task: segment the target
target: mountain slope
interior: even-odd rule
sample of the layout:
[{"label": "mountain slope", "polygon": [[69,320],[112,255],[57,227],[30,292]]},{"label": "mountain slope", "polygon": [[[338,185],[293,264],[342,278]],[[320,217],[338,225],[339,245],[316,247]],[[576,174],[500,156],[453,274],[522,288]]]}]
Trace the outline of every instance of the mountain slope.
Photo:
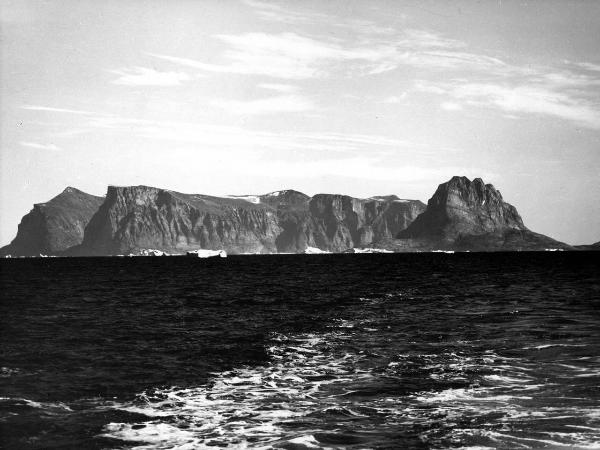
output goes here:
[{"label": "mountain slope", "polygon": [[62,193],[45,203],[35,204],[32,210],[22,218],[16,237],[10,244],[0,249],[0,255],[7,255],[32,256],[41,254],[54,255],[59,254],[69,248],[82,243],[85,227],[103,202],[103,197],[91,195],[72,187],[67,187]]}]

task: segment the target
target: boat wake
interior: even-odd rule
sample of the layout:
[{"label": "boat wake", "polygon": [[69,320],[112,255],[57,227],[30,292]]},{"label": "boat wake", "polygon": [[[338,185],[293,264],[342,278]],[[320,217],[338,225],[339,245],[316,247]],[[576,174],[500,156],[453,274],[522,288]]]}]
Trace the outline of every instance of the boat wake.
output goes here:
[{"label": "boat wake", "polygon": [[[329,448],[424,447],[530,448],[553,447],[600,448],[600,406],[581,397],[559,397],[554,394],[553,367],[524,359],[503,357],[492,351],[474,352],[469,342],[463,342],[452,351],[433,352],[429,354],[389,351],[394,347],[382,345],[378,325],[367,319],[354,321],[340,319],[321,334],[272,335],[269,348],[270,362],[264,366],[239,368],[215,374],[209,383],[198,387],[155,389],[141,393],[131,402],[112,404],[110,408],[144,415],[148,419],[134,423],[114,422],[104,426],[102,437],[115,439],[132,447],[145,449],[240,448]],[[556,363],[555,372],[562,377],[590,376],[589,383],[597,382],[598,370],[590,371],[588,359],[585,366]],[[373,299],[378,305],[392,297]]]}]

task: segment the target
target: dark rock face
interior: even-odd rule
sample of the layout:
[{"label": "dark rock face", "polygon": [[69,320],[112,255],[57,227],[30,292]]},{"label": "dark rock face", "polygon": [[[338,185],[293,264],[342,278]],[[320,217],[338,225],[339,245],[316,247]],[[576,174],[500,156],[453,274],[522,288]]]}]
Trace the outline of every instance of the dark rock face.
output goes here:
[{"label": "dark rock face", "polygon": [[73,254],[124,254],[146,248],[158,249],[171,253],[179,253],[200,248],[211,249],[224,249],[231,253],[256,253],[301,252],[309,245],[332,251],[343,251],[349,248],[371,244],[379,239],[392,236],[411,222],[426,206],[420,202],[400,200],[396,198],[385,200],[380,199],[362,200],[344,196],[321,194],[312,198],[293,190],[280,191],[258,197],[258,203],[253,203],[242,198],[223,198],[185,194],[143,186],[131,187],[110,187],[105,202],[90,222],[81,246],[73,250]]},{"label": "dark rock face", "polygon": [[404,200],[392,195],[361,199],[335,194],[320,194],[310,197],[295,190],[285,190],[259,196],[221,197],[187,194],[145,186],[109,187],[105,199],[69,188],[47,203],[35,205],[33,210],[22,219],[17,236],[11,244],[0,250],[0,254],[25,255],[51,254],[82,255],[111,255],[137,253],[147,249],[154,249],[173,254],[180,254],[199,249],[225,250],[230,253],[299,253],[310,247],[333,252],[343,252],[352,248],[369,247],[399,251],[456,250],[488,251],[513,250],[573,249],[567,245],[527,229],[515,208],[504,201],[499,191],[477,178],[472,181],[464,177],[456,177],[440,185],[427,206],[416,200]]},{"label": "dark rock face", "polygon": [[260,197],[261,202],[270,206],[276,210],[279,225],[282,230],[275,240],[275,244],[278,252],[291,253],[301,252],[308,246],[311,241],[311,231],[308,225],[309,221],[309,205],[310,197],[297,191],[291,190],[287,190],[265,195]]},{"label": "dark rock face", "polygon": [[102,203],[105,198],[91,195],[71,187],[67,187],[62,193],[45,203],[35,204],[32,210],[23,217],[18,229],[17,235],[11,243],[0,250],[1,255],[35,256],[40,254],[51,255],[57,255],[69,248],[80,244],[83,240],[85,228]]},{"label": "dark rock face", "polygon": [[171,253],[180,253],[201,248],[206,249],[224,249],[233,253],[276,252],[275,240],[281,231],[274,209],[266,205],[254,204],[244,200],[185,194],[144,186],[128,187],[109,187],[106,200],[88,225],[82,245],[74,252],[80,254],[105,255],[135,252],[145,248],[159,249]]},{"label": "dark rock face", "polygon": [[340,252],[355,247],[363,247],[372,246],[395,236],[399,231],[404,229],[420,214],[425,210],[425,205],[417,200],[402,200],[394,196],[380,197],[375,197],[368,199],[359,199],[343,195],[319,194],[313,197],[309,204],[310,219],[308,225],[312,239],[308,245],[335,252]]},{"label": "dark rock face", "polygon": [[405,229],[398,234],[398,238],[405,241],[397,244],[409,248],[429,248],[482,251],[491,250],[538,250],[546,248],[569,248],[569,246],[527,229],[516,209],[504,201],[499,191],[490,184],[485,184],[479,177],[471,181],[465,177],[454,177],[449,181],[440,185],[428,203],[427,210]]}]

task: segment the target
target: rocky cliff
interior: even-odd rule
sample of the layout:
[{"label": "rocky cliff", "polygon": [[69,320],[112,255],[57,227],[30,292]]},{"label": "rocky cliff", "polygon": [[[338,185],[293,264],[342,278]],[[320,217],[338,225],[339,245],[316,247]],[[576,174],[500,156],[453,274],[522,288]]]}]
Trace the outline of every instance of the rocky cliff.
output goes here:
[{"label": "rocky cliff", "polygon": [[400,231],[404,229],[425,210],[425,205],[417,200],[402,200],[395,196],[377,197],[366,199],[360,199],[342,195],[321,194],[313,196],[309,204],[309,218],[308,225],[312,239],[308,242],[309,246],[335,252],[340,252],[353,247],[365,247],[374,245],[394,237]]},{"label": "rocky cliff", "polygon": [[479,177],[472,181],[465,177],[454,177],[448,182],[441,184],[428,202],[427,210],[422,214],[405,229],[398,233],[399,246],[432,249],[473,250],[477,251],[494,250],[538,250],[548,248],[570,248],[569,246],[527,229],[515,207],[505,202],[500,192],[490,184],[485,184]]},{"label": "rocky cliff", "polygon": [[0,255],[8,255],[31,256],[43,254],[48,255],[57,255],[69,248],[80,244],[83,240],[85,228],[104,200],[103,197],[94,196],[68,186],[62,193],[45,203],[35,204],[32,210],[21,219],[16,237],[10,244],[0,249]]},{"label": "rocky cliff", "polygon": [[135,253],[145,248],[157,249],[171,253],[179,253],[200,248],[223,249],[231,253],[255,253],[300,252],[310,245],[332,251],[343,251],[356,246],[368,245],[393,235],[408,225],[426,206],[420,202],[404,200],[394,197],[363,200],[344,196],[321,194],[312,198],[293,190],[280,191],[260,196],[242,196],[225,198],[186,194],[144,186],[129,187],[109,187],[105,201],[88,225],[82,245],[72,250],[73,254],[98,255]]},{"label": "rocky cliff", "polygon": [[74,250],[74,254],[99,255],[124,254],[147,248],[157,249],[172,253],[180,253],[201,248],[206,249],[224,249],[233,253],[276,252],[275,239],[281,232],[275,212],[270,206],[237,198],[223,198],[200,195],[193,195],[145,186],[119,187],[110,186],[105,201],[89,223],[81,246]]},{"label": "rocky cliff", "polygon": [[473,251],[567,249],[572,247],[527,229],[516,209],[504,201],[499,191],[477,178],[472,181],[464,177],[455,177],[439,186],[427,205],[417,200],[405,200],[392,195],[361,199],[339,194],[317,194],[312,198],[298,191],[286,190],[260,195],[217,197],[195,194],[187,194],[147,186],[109,187],[104,200],[70,188],[47,203],[35,205],[33,210],[24,217],[15,240],[1,250],[3,254],[23,255],[54,254],[81,255],[110,255],[139,253],[149,248],[176,254],[198,249],[223,249],[230,253],[300,253],[309,247],[331,252],[342,252],[352,248],[366,248],[391,249],[396,251],[469,250]]}]

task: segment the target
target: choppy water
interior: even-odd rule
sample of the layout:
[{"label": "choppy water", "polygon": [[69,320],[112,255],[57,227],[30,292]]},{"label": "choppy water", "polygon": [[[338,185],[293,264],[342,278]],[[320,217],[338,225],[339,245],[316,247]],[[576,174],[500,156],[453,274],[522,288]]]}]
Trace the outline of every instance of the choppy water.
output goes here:
[{"label": "choppy water", "polygon": [[3,295],[1,306],[0,441],[6,448],[289,448],[600,448],[600,257],[587,253],[513,254],[311,255],[248,256],[214,260],[175,258],[14,260],[1,262]]}]

